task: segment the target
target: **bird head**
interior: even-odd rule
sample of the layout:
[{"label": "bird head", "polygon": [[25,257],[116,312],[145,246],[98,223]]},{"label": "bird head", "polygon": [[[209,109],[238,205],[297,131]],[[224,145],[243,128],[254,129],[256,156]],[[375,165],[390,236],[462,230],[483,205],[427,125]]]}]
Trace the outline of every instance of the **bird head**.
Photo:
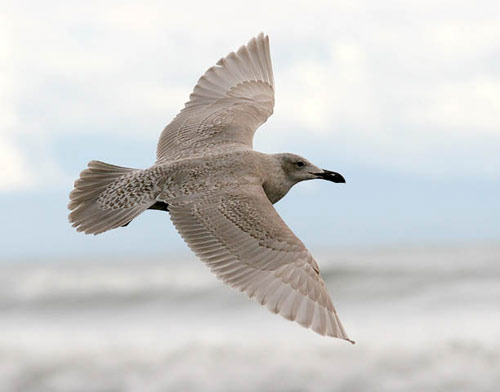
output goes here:
[{"label": "bird head", "polygon": [[298,182],[306,180],[317,179],[322,179],[338,183],[345,183],[344,177],[340,174],[336,172],[319,168],[306,159],[296,154],[287,153],[285,154],[279,154],[280,163],[283,170],[289,179],[294,182]]}]

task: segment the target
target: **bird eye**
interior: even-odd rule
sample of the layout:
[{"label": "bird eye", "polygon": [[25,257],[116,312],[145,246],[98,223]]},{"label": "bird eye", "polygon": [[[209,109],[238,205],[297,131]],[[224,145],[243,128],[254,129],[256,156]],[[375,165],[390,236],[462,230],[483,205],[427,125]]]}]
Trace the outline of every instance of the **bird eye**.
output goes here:
[{"label": "bird eye", "polygon": [[296,164],[298,167],[304,167],[305,165],[306,164],[302,161],[297,161]]}]

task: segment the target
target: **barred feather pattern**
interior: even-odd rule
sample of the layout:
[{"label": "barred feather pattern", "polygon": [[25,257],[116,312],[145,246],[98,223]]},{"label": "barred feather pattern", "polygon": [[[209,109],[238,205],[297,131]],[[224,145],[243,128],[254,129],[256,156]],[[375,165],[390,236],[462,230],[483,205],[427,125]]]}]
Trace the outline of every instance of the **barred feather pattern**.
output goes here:
[{"label": "barred feather pattern", "polygon": [[350,341],[338,317],[324,283],[319,273],[319,267],[311,254],[281,219],[266,196],[262,188],[255,187],[251,189],[231,190],[218,197],[202,198],[170,206],[171,219],[184,240],[199,258],[204,261],[217,276],[226,283],[238,289],[268,308],[272,312],[312,329],[319,334],[336,337]]},{"label": "barred feather pattern", "polygon": [[156,202],[156,197],[161,191],[161,168],[157,167],[144,170],[127,168],[113,165],[98,161],[91,161],[75,183],[74,188],[70,195],[70,201],[68,208],[72,211],[69,215],[69,220],[75,228],[88,234],[98,234],[127,224],[136,217]]},{"label": "barred feather pattern", "polygon": [[216,65],[208,69],[198,81],[185,107],[163,131],[158,142],[157,151],[157,162],[163,162],[207,153],[211,151],[238,146],[252,147],[254,131],[272,114],[274,106],[274,80],[270,56],[269,39],[261,33],[258,37],[251,39],[247,45],[219,60]]},{"label": "barred feather pattern", "polygon": [[[158,141],[156,163],[148,169],[143,170],[121,167],[93,160],[81,174],[70,196],[70,221],[78,231],[97,234],[125,225],[144,211],[159,202],[159,209],[165,210],[167,205],[173,223],[188,245],[209,267],[224,282],[244,292],[272,311],[324,335],[341,338],[350,341],[338,317],[320,273],[318,265],[310,253],[279,216],[271,204],[279,200],[299,181],[317,178],[317,173],[325,173],[304,158],[291,154],[264,154],[253,151],[253,137],[256,130],[274,111],[274,82],[268,37],[260,34],[238,50],[221,59],[200,78],[184,108],[163,131]],[[308,167],[307,173],[295,166],[298,160]]]}]

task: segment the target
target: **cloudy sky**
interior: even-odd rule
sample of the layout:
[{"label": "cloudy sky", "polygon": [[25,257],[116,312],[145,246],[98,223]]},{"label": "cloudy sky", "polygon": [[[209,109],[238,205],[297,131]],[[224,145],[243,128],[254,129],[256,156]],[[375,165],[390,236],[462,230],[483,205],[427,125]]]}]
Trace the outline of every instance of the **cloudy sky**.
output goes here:
[{"label": "cloudy sky", "polygon": [[10,258],[78,257],[88,255],[158,254],[187,251],[165,214],[148,212],[128,227],[93,238],[73,232],[66,219],[67,196],[77,175],[91,158],[129,167],[146,167],[153,163],[157,136],[185,102],[198,77],[217,60],[262,31],[270,35],[276,86],[276,112],[256,134],[255,148],[265,152],[291,151],[306,156],[321,167],[341,172],[347,179],[346,186],[319,182],[301,183],[276,207],[293,229],[311,247],[341,247],[425,245],[500,241],[500,13],[500,2],[493,1],[331,1],[311,0],[306,2],[268,1],[237,2],[233,1],[43,1],[0,2],[0,211],[0,255]]}]

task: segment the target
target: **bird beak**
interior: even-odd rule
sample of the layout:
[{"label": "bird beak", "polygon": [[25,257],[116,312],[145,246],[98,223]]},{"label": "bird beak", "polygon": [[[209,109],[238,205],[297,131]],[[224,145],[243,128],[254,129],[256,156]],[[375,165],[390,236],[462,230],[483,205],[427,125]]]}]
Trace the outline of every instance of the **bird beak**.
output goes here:
[{"label": "bird beak", "polygon": [[319,178],[337,183],[344,183],[346,182],[343,176],[339,173],[327,170],[323,170],[323,172],[321,173],[312,173],[315,175]]}]

